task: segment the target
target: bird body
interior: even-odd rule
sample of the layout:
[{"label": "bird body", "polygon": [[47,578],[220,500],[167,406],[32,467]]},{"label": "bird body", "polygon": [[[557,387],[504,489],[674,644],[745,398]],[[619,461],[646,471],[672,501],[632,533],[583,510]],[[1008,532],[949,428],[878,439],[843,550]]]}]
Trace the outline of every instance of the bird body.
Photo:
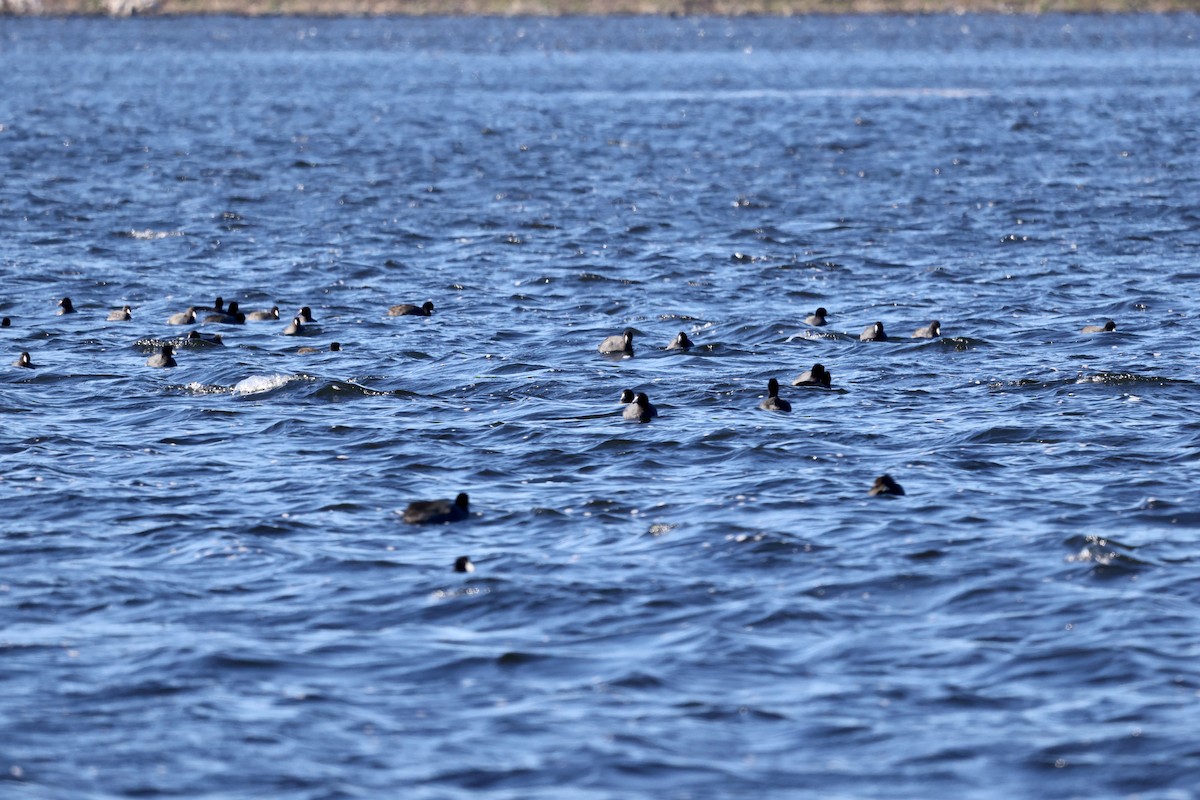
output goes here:
[{"label": "bird body", "polygon": [[786,400],[778,397],[779,387],[778,379],[770,378],[768,385],[768,397],[763,400],[759,406],[760,409],[769,411],[788,412],[792,411],[790,403]]},{"label": "bird body", "polygon": [[431,301],[427,301],[420,306],[412,304],[403,304],[391,306],[388,311],[388,316],[431,316],[434,309],[434,305]]},{"label": "bird body", "polygon": [[606,338],[601,342],[598,348],[599,352],[606,354],[613,354],[622,353],[632,356],[634,351],[632,343],[633,333],[632,329],[627,329],[621,334],[613,335]]},{"label": "bird body", "polygon": [[649,402],[648,396],[644,393],[638,393],[633,401],[623,410],[623,418],[629,420],[635,420],[641,422],[648,422],[652,419],[658,416],[657,408]]},{"label": "bird body", "polygon": [[870,341],[886,341],[888,337],[884,330],[883,323],[877,321],[863,330],[859,340],[865,342]]},{"label": "bird body", "polygon": [[1116,330],[1116,323],[1111,319],[1106,321],[1103,325],[1089,325],[1082,328],[1082,333],[1092,333],[1111,332]]},{"label": "bird body", "polygon": [[147,366],[159,368],[166,368],[178,366],[173,356],[173,349],[171,345],[163,345],[160,352],[153,355],[145,361]]},{"label": "bird body", "polygon": [[912,338],[936,338],[940,336],[940,322],[934,319],[929,325],[916,329],[912,335]]},{"label": "bird body", "polygon": [[804,372],[797,376],[792,382],[792,386],[819,386],[827,388],[831,387],[831,374],[820,364],[818,363],[813,365],[811,369]]},{"label": "bird body", "polygon": [[416,501],[409,504],[403,513],[402,518],[405,523],[412,524],[439,524],[459,521],[469,518],[469,499],[467,493],[459,493],[453,502],[446,500]]}]

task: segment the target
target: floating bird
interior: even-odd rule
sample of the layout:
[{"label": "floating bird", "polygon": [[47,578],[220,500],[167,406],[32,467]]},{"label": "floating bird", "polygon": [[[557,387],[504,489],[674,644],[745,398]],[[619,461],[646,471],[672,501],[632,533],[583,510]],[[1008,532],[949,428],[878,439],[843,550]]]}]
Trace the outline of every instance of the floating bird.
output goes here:
[{"label": "floating bird", "polygon": [[196,323],[195,310],[192,306],[186,310],[169,316],[167,320],[167,325],[188,325]]},{"label": "floating bird", "polygon": [[821,386],[827,388],[831,387],[831,374],[820,364],[816,362],[811,369],[804,372],[797,376],[792,382],[792,386]]},{"label": "floating bird", "polygon": [[58,302],[59,310],[56,315],[63,315],[77,312],[73,305],[71,299],[68,297],[64,297]]},{"label": "floating bird", "polygon": [[648,396],[644,393],[638,393],[634,401],[629,404],[623,411],[623,418],[629,420],[636,420],[640,422],[647,422],[658,416],[657,409],[649,401]]},{"label": "floating bird", "polygon": [[427,301],[419,306],[412,304],[403,304],[391,306],[388,311],[388,316],[430,316],[434,309],[434,305],[431,301]]},{"label": "floating bird", "polygon": [[410,503],[403,513],[402,518],[405,523],[412,524],[437,524],[460,521],[469,518],[469,499],[467,493],[459,493],[453,502],[447,500],[417,501]]},{"label": "floating bird", "polygon": [[299,311],[297,315],[301,321],[306,324],[316,323],[317,321],[312,315],[310,307],[304,306]]},{"label": "floating bird", "polygon": [[268,311],[260,310],[252,312],[246,315],[246,321],[268,321],[279,320],[280,316],[278,306],[274,306]]},{"label": "floating bird", "polygon": [[768,397],[760,403],[759,408],[763,410],[773,411],[788,412],[792,410],[789,402],[783,399],[778,396],[779,386],[777,379],[771,378],[768,384]]},{"label": "floating bird", "polygon": [[[299,347],[297,351],[298,354],[312,354],[320,352],[327,352],[310,346]],[[341,350],[341,345],[337,342],[332,342],[328,348],[328,352],[337,352]]]},{"label": "floating bird", "polygon": [[895,496],[904,495],[906,491],[889,475],[885,474],[876,478],[873,485],[868,493],[871,496],[888,495]]},{"label": "floating bird", "polygon": [[471,561],[469,557],[464,555],[456,558],[454,565],[454,571],[461,573],[470,573],[475,571],[475,566]]},{"label": "floating bird", "polygon": [[246,320],[246,315],[239,310],[239,306],[237,301],[231,301],[228,306],[226,311],[212,314],[205,317],[202,321],[203,323],[226,324],[243,324]]},{"label": "floating bird", "polygon": [[940,322],[934,319],[929,325],[916,329],[912,335],[912,338],[936,338],[940,336]]},{"label": "floating bird", "polygon": [[107,317],[107,321],[127,321],[131,320],[131,307],[125,304],[122,309],[110,311]]},{"label": "floating bird", "polygon": [[203,333],[193,330],[188,333],[185,342],[188,346],[224,346],[222,335],[221,333],[211,334]]},{"label": "floating bird", "polygon": [[620,398],[620,402],[624,404],[634,403],[636,397],[635,393],[630,389],[624,389],[621,394]]},{"label": "floating bird", "polygon": [[27,368],[32,369],[36,366],[31,362],[31,358],[29,352],[22,352],[16,360],[12,362],[12,366],[22,368]]},{"label": "floating bird", "polygon": [[828,314],[827,310],[823,307],[818,307],[814,313],[806,317],[804,321],[808,325],[817,327],[826,325],[826,317]]},{"label": "floating bird", "polygon": [[192,306],[191,308],[196,311],[220,313],[225,313],[224,299],[221,296],[216,297],[212,306]]},{"label": "floating bird", "polygon": [[161,368],[176,367],[177,363],[173,357],[173,349],[171,345],[163,344],[160,352],[151,356],[146,360],[146,366]]},{"label": "floating bird", "polygon": [[1089,325],[1082,328],[1082,333],[1089,333],[1111,332],[1116,330],[1116,323],[1111,319],[1106,321],[1103,325]]},{"label": "floating bird", "polygon": [[8,317],[3,317],[0,321],[0,327],[11,327],[11,319]]},{"label": "floating bird", "polygon": [[689,338],[685,332],[681,331],[668,345],[665,349],[670,350],[686,350],[692,347],[694,343]]},{"label": "floating bird", "polygon": [[632,356],[634,351],[632,341],[634,332],[630,329],[626,329],[622,334],[614,335],[605,338],[600,344],[598,348],[599,352],[607,354],[623,353]]},{"label": "floating bird", "polygon": [[863,330],[859,340],[865,342],[870,341],[886,341],[888,338],[884,330],[883,323],[877,321]]},{"label": "floating bird", "polygon": [[291,323],[283,330],[283,335],[297,335],[301,334],[304,328],[304,324],[302,322],[300,317],[294,317]]}]

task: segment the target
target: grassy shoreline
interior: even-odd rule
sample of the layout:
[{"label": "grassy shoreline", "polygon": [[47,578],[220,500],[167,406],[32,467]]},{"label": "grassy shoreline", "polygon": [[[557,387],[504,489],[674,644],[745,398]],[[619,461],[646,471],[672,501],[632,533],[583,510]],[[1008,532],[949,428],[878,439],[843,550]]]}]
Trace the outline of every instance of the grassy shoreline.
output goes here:
[{"label": "grassy shoreline", "polygon": [[0,15],[153,15],[157,16],[196,15],[420,16],[450,15],[539,16],[592,15],[777,15],[893,13],[913,14],[938,13],[1005,13],[1020,14],[1063,13],[1194,12],[1200,9],[1200,0],[0,0]]}]

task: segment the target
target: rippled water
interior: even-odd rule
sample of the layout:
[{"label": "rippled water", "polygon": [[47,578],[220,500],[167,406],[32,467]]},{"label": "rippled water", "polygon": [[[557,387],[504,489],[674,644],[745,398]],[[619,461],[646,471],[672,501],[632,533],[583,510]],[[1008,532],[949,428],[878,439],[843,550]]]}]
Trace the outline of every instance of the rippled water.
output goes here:
[{"label": "rippled water", "polygon": [[[0,20],[0,310],[13,324],[0,330],[0,499],[0,796],[33,798],[652,797],[1195,797],[1200,778],[1197,357],[1200,308],[1200,18],[1186,16],[555,20]],[[166,316],[219,295],[249,310],[280,306],[282,321],[219,327],[224,346],[188,347]],[[470,492],[471,520],[437,527],[404,526],[397,514],[413,499],[447,498]],[[647,425],[621,419],[623,388],[647,392],[661,415]],[[791,378],[819,361],[833,373],[832,390],[791,388]],[[634,329],[634,358],[601,357],[601,338]],[[788,415],[756,410],[773,376],[794,408]],[[908,492],[890,500],[866,495],[878,474],[891,473]],[[302,304],[319,320],[303,338],[279,334]],[[178,368],[144,367],[155,346],[175,341]],[[435,302],[432,317],[386,317],[391,304]],[[879,319],[893,338],[862,344],[858,332]],[[682,329],[697,343],[686,354],[662,349]],[[824,330],[802,323],[817,305],[831,311]],[[941,339],[907,338],[936,317]],[[1116,333],[1079,333],[1112,317]],[[6,366],[27,350],[37,370]],[[128,303],[132,322],[104,321]],[[80,313],[54,316],[63,295]],[[450,570],[465,553],[478,571]]]}]

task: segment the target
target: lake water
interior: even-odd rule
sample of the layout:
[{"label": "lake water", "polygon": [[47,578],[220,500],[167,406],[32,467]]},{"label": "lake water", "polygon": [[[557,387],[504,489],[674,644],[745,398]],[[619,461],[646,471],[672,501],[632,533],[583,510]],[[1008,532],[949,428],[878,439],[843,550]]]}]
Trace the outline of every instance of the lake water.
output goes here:
[{"label": "lake water", "polygon": [[[775,19],[0,19],[0,312],[13,322],[0,332],[0,796],[7,798],[947,798],[1086,797],[1195,798],[1200,781],[1200,417],[1200,16],[965,16]],[[220,295],[247,310],[281,308],[281,321],[194,327],[225,336],[222,347],[178,347],[173,370],[144,366],[155,347],[185,334],[166,317]],[[409,501],[452,497],[470,493],[470,520],[416,528],[399,519]],[[622,419],[622,389],[646,392],[661,414],[647,425]],[[791,387],[791,379],[819,361],[833,374],[832,390]],[[791,414],[758,411],[770,377],[780,378]],[[634,357],[602,357],[600,340],[633,329]],[[303,305],[318,319],[300,338],[280,334]],[[431,317],[387,317],[392,304],[434,302]],[[907,489],[902,498],[866,494],[884,472]],[[878,319],[892,338],[864,344],[857,335]],[[663,349],[680,330],[696,342],[687,353]],[[818,305],[831,312],[824,329],[803,324]],[[129,304],[132,321],[106,322],[107,311]],[[940,339],[909,338],[937,318]],[[457,556],[470,555],[475,573],[453,572]],[[1113,318],[1115,333],[1080,333]],[[8,366],[24,350],[37,369]],[[66,295],[79,312],[54,315]]]}]

